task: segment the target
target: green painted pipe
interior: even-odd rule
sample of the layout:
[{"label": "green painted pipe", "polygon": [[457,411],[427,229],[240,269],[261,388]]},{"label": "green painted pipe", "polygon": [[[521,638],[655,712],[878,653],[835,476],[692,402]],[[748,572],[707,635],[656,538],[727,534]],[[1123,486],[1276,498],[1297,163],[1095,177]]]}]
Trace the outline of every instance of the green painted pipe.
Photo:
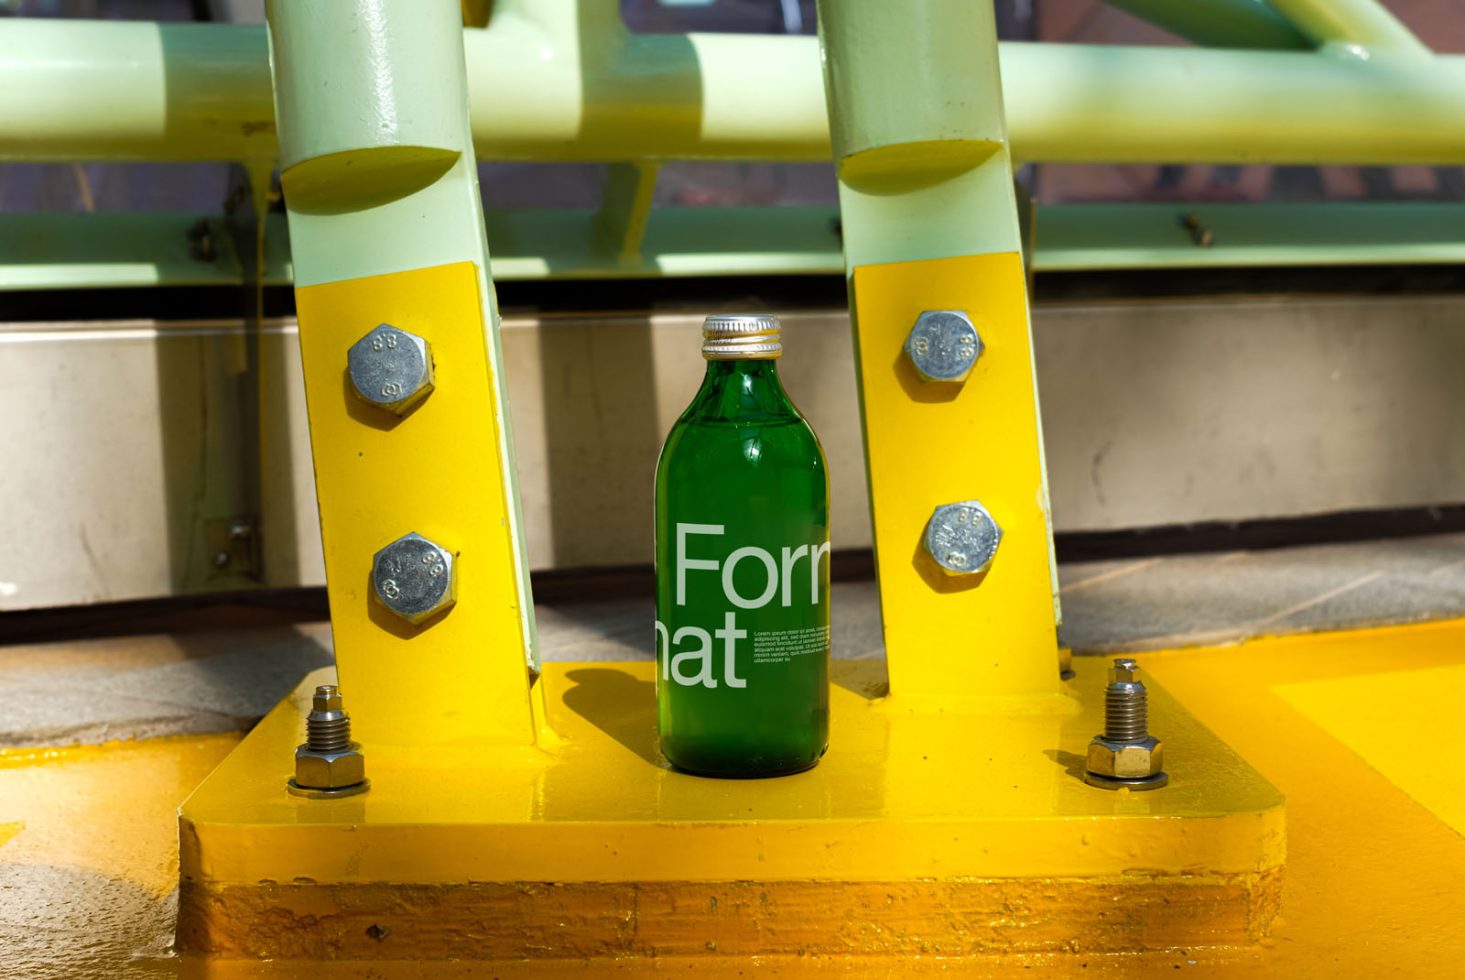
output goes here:
[{"label": "green painted pipe", "polygon": [[[1465,205],[1442,202],[1364,202],[1277,204],[1168,203],[1039,206],[1034,264],[1039,272],[1077,270],[1465,263]],[[521,280],[753,275],[840,274],[843,269],[840,238],[834,231],[838,210],[826,207],[657,208],[651,215],[638,254],[629,258],[598,232],[602,217],[593,209],[496,209],[486,215],[495,281]],[[0,291],[171,285],[241,285],[244,274],[224,235],[212,261],[190,254],[188,230],[199,220],[193,213],[16,213],[0,215]],[[270,286],[291,284],[290,242],[282,215],[269,215],[266,224],[268,266],[261,277]],[[1192,213],[1212,244],[1201,247],[1180,219]]]},{"label": "green painted pipe", "polygon": [[1307,37],[1290,22],[1281,16],[1264,0],[1105,0],[1109,5],[1126,11],[1178,36],[1204,46],[1222,48],[1310,50],[1312,46]]}]

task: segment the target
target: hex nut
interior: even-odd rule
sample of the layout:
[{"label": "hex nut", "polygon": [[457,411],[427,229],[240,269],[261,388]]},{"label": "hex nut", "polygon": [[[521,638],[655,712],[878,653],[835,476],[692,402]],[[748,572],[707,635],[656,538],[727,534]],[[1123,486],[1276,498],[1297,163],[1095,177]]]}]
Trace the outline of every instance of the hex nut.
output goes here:
[{"label": "hex nut", "polygon": [[923,382],[961,383],[966,380],[984,350],[984,345],[974,324],[966,312],[958,310],[937,310],[921,312],[905,341],[904,351]]},{"label": "hex nut", "polygon": [[408,533],[377,552],[374,557],[372,578],[375,597],[388,609],[409,623],[418,624],[452,606],[456,600],[456,561],[453,553],[417,533]]},{"label": "hex nut", "polygon": [[928,522],[922,540],[926,552],[946,574],[955,576],[980,574],[987,571],[993,563],[1003,532],[993,517],[979,501],[971,500],[937,507]]},{"label": "hex nut", "polygon": [[348,373],[355,393],[367,403],[402,416],[434,390],[431,347],[425,339],[405,330],[383,323],[369,332],[348,350]]},{"label": "hex nut", "polygon": [[1163,770],[1163,744],[1156,738],[1151,736],[1136,742],[1113,741],[1098,735],[1089,743],[1086,760],[1086,770],[1090,773],[1118,779],[1142,779],[1160,774]]},{"label": "hex nut", "polygon": [[297,749],[295,784],[301,788],[323,790],[339,789],[356,786],[366,780],[364,756],[358,743],[351,742],[347,749],[325,752],[310,749],[303,745]]}]

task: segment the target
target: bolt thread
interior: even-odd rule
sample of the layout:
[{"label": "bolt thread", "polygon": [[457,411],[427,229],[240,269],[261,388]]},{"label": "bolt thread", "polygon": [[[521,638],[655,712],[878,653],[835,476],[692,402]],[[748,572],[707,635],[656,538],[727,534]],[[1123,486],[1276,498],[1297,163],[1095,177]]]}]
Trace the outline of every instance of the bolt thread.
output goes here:
[{"label": "bolt thread", "polygon": [[1142,686],[1137,690],[1111,685],[1106,689],[1106,712],[1105,737],[1114,740],[1141,740],[1147,737],[1147,693]]},{"label": "bolt thread", "polygon": [[319,717],[313,712],[306,722],[308,748],[313,751],[343,751],[349,747],[351,741],[349,717],[344,714],[334,717]]}]

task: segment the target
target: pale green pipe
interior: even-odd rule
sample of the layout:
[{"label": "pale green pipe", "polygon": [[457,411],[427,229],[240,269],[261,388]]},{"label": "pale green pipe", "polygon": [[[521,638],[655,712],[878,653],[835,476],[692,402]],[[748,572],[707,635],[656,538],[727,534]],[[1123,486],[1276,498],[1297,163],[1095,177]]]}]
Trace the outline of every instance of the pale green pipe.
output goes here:
[{"label": "pale green pipe", "polygon": [[[1465,263],[1465,205],[1442,202],[1350,202],[1306,204],[1223,204],[1178,202],[1169,204],[1069,205],[1039,206],[1034,264],[1039,272],[1077,270]],[[628,259],[601,235],[602,215],[587,209],[493,210],[487,217],[495,281],[550,279],[700,277],[748,275],[840,274],[844,268],[833,208],[775,207],[659,208],[652,213],[638,255]],[[16,213],[0,215],[0,291],[177,285],[242,285],[240,262],[226,246],[214,261],[203,262],[189,254],[186,230],[198,220],[194,213]],[[281,214],[267,217],[265,285],[290,285],[290,243]],[[1179,219],[1192,212],[1211,234],[1212,247],[1198,247]]]},{"label": "pale green pipe", "polygon": [[[1346,59],[1309,53],[1009,43],[1000,48],[1010,140],[1018,160],[1079,162],[1465,163],[1465,57]],[[820,161],[831,156],[817,43],[810,37],[724,35],[632,35],[608,57],[598,53],[585,74],[576,42],[547,43],[552,26],[509,9],[495,13],[493,27],[465,32],[474,144],[481,159],[625,161],[691,158]],[[0,91],[27,95],[0,100],[0,160],[235,160],[275,150],[266,33],[254,26],[0,19]]]},{"label": "pale green pipe", "polygon": [[[845,266],[850,278],[851,312],[857,318],[853,277],[861,266],[1023,251],[1004,112],[1004,86],[992,4],[967,0],[933,0],[896,4],[881,0],[817,0],[818,27],[839,192]],[[1054,622],[1062,622],[1035,367],[1027,354],[1036,422],[1034,451],[1040,467],[1040,502],[1047,541]],[[1007,690],[1042,691],[1049,682],[1051,666],[1023,658],[1004,667]]]},{"label": "pale green pipe", "polygon": [[885,3],[880,0],[821,0],[818,7],[826,92],[840,192],[846,266],[1020,250],[991,5],[960,0],[927,0],[911,5]]},{"label": "pale green pipe", "polygon": [[275,0],[269,7],[272,58],[282,150],[282,183],[290,216],[297,284],[306,285],[464,261],[488,265],[482,221],[461,217],[481,214],[466,107],[460,94],[466,87],[465,61],[453,55],[453,42],[461,32],[459,6],[451,0],[360,0],[350,3],[316,3],[311,0]]},{"label": "pale green pipe", "polygon": [[1364,60],[1326,55],[1150,47],[1013,44],[1004,49],[1003,69],[1015,156],[1026,161],[1325,164],[1458,164],[1465,161],[1465,59],[1440,57],[1423,60],[1384,58]]},{"label": "pale green pipe", "polygon": [[[467,83],[463,69],[452,71],[456,59],[442,57],[442,50],[457,34],[461,16],[451,3],[431,2],[403,9],[393,0],[355,0],[351,2],[303,3],[277,0],[272,9],[271,49],[277,106],[280,167],[286,171],[305,161],[338,153],[411,147],[433,148],[456,154],[468,148],[459,102],[439,95],[455,83],[460,89]],[[412,29],[403,29],[402,20],[413,21]]]},{"label": "pale green pipe", "polygon": [[1205,46],[1223,48],[1306,50],[1311,48],[1309,41],[1293,24],[1281,16],[1264,0],[1105,0],[1109,5],[1124,10],[1180,37]]},{"label": "pale green pipe", "polygon": [[263,27],[7,18],[0,21],[0,98],[0,158],[18,160],[161,159],[245,159],[260,147],[272,153],[274,141],[268,50]]},{"label": "pale green pipe", "polygon": [[825,47],[824,79],[831,120],[833,153],[837,161],[878,148],[899,144],[959,142],[985,144],[984,155],[1006,138],[995,42],[990,57],[983,57],[981,37],[993,31],[991,5],[924,1],[910,5],[851,0],[845,3],[822,3],[819,7],[820,36]]},{"label": "pale green pipe", "polygon": [[484,158],[617,161],[635,159],[829,159],[827,124],[817,48],[812,38],[736,34],[643,35],[627,32],[611,4],[566,0],[533,0],[497,4],[488,30],[465,32],[475,140]]},{"label": "pale green pipe", "polygon": [[1270,0],[1274,7],[1307,35],[1319,44],[1343,47],[1365,57],[1372,51],[1400,56],[1427,57],[1432,53],[1420,40],[1377,0]]}]

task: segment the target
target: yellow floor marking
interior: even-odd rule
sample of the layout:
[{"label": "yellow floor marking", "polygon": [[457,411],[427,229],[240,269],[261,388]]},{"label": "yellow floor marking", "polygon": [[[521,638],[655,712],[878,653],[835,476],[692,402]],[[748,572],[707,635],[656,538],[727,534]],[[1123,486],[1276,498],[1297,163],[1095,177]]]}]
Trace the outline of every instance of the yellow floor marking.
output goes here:
[{"label": "yellow floor marking", "polygon": [[1133,562],[1125,566],[1085,578],[1060,588],[1060,595],[1068,595],[1142,570],[1159,562],[1160,558],[1152,558]]},{"label": "yellow floor marking", "polygon": [[1259,629],[1316,606],[1368,584],[1380,578],[1385,573],[1376,571],[1322,593],[1253,622],[1250,626],[1254,629]]},{"label": "yellow floor marking", "polygon": [[1461,701],[1465,691],[1465,663],[1421,670],[1391,671],[1278,686],[1275,690],[1281,698],[1347,745],[1387,778],[1460,833],[1465,834],[1465,770],[1458,765],[1441,765],[1440,750],[1457,742],[1460,735]]},{"label": "yellow floor marking", "polygon": [[[1230,952],[1225,969],[1193,971],[1186,975],[1361,978],[1383,976],[1458,977],[1465,958],[1465,919],[1460,914],[1465,878],[1465,838],[1393,780],[1401,770],[1382,771],[1365,762],[1347,740],[1370,737],[1418,754],[1410,777],[1445,774],[1456,766],[1454,736],[1416,744],[1393,730],[1407,714],[1430,715],[1421,725],[1446,725],[1458,716],[1459,668],[1465,664],[1465,621],[1259,639],[1232,648],[1167,652],[1140,658],[1141,666],[1288,797],[1288,853],[1282,910],[1263,949]],[[1379,680],[1381,670],[1427,674],[1443,668],[1456,685],[1419,705],[1395,698],[1420,694],[1413,684],[1385,685],[1372,703],[1337,710],[1357,712],[1340,731],[1300,711],[1293,698],[1321,704],[1326,683]],[[1461,797],[1460,783],[1445,779],[1440,790]],[[1215,962],[1215,951],[1198,956],[1202,967]],[[1459,804],[1436,801],[1443,810]]]},{"label": "yellow floor marking", "polygon": [[177,806],[239,739],[237,733],[52,749],[12,750],[2,754],[12,762],[29,757],[31,765],[0,765],[0,822],[25,827],[3,849],[3,863],[60,865],[73,870],[124,878],[153,895],[166,896],[176,885]]}]

